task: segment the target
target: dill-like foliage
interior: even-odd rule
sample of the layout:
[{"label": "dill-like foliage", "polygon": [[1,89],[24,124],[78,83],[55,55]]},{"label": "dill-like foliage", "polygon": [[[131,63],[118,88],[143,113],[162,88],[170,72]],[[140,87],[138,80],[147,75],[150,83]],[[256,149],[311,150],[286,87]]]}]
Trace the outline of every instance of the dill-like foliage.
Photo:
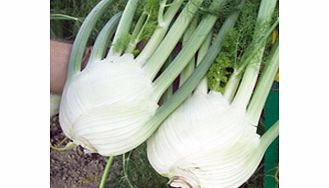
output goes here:
[{"label": "dill-like foliage", "polygon": [[[223,93],[226,84],[231,74],[236,66],[238,65],[243,54],[252,40],[253,34],[254,29],[257,17],[258,9],[260,4],[260,0],[248,0],[243,7],[238,20],[233,30],[229,34],[226,38],[223,43],[222,49],[209,71],[207,76],[208,80],[208,86],[211,90],[215,90]],[[218,27],[220,28],[221,22],[219,21]],[[229,8],[232,10],[234,8]]]}]

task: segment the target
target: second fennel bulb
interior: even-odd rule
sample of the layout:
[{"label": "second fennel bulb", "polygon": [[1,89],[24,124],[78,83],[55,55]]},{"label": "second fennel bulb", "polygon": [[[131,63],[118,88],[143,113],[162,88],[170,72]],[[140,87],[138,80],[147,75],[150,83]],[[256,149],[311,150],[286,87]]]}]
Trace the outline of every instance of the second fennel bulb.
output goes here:
[{"label": "second fennel bulb", "polygon": [[256,131],[256,127],[248,123],[248,118],[245,112],[239,108],[231,105],[220,93],[212,91],[208,94],[202,93],[196,93],[189,99],[168,118],[159,129],[148,141],[147,151],[149,160],[154,169],[159,173],[170,178],[171,186],[178,187],[208,188],[223,187],[237,187],[246,181],[256,169],[267,147],[263,147],[260,143],[260,138]]}]

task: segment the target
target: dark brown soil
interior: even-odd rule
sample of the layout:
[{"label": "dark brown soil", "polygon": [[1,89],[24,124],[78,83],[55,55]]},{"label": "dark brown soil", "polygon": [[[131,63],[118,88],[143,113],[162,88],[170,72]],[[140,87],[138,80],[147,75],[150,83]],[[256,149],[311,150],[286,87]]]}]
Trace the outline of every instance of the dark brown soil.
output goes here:
[{"label": "dark brown soil", "polygon": [[[102,175],[103,169],[106,163],[105,158],[97,154],[85,154],[80,146],[73,149],[66,151],[58,151],[51,149],[50,154],[50,172],[51,180],[50,178],[51,188],[91,188],[98,187],[98,184]],[[50,134],[52,144],[57,144],[61,142],[65,137],[62,132],[59,126],[58,121],[58,116],[52,117],[51,124]],[[69,141],[67,141],[62,144],[64,145]]]}]

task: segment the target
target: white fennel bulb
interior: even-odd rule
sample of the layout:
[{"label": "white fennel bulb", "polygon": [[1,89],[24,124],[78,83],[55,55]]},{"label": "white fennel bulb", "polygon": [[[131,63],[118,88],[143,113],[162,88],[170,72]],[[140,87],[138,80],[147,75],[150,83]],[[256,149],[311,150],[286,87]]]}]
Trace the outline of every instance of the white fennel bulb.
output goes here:
[{"label": "white fennel bulb", "polygon": [[239,108],[232,106],[220,93],[211,91],[209,94],[200,93],[196,93],[181,106],[164,122],[158,130],[148,141],[147,150],[148,158],[152,166],[158,173],[170,178],[170,183],[172,187],[211,188],[231,188],[238,187],[248,179],[253,173],[261,160],[262,156],[266,149],[265,147],[260,147],[260,138],[256,131],[256,127],[248,123],[248,118],[245,112]]},{"label": "white fennel bulb", "polygon": [[153,90],[150,78],[145,74],[140,65],[135,63],[132,55],[126,54],[122,56],[114,56],[98,62],[95,62],[80,73],[74,76],[65,89],[63,95],[60,112],[60,120],[61,126],[65,134],[77,144],[82,146],[91,152],[96,152],[105,155],[117,155],[144,141],[138,141],[138,135],[142,134],[146,134],[147,128],[143,127],[148,119],[153,115],[158,106],[156,99],[151,96]]}]

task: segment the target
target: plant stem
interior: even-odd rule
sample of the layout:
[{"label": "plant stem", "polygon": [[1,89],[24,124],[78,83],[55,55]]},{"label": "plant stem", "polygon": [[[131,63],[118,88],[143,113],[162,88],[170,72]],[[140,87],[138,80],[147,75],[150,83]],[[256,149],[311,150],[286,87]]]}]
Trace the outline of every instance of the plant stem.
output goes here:
[{"label": "plant stem", "polygon": [[[165,71],[155,80],[154,85],[154,97],[158,99],[183,69],[193,57],[202,44],[205,39],[208,35],[216,21],[217,17],[213,15],[206,15],[204,19],[200,22],[197,28],[193,33],[186,44],[183,48],[178,55]],[[147,70],[152,70],[153,74],[152,76],[159,70],[157,70],[160,66],[160,64],[155,64]],[[221,1],[214,1],[210,6],[214,8],[219,9],[221,5]],[[149,63],[145,66],[150,65]]]},{"label": "plant stem", "polygon": [[271,52],[270,58],[268,62],[265,65],[263,73],[261,76],[257,86],[253,95],[250,103],[248,107],[247,112],[249,116],[249,122],[253,125],[257,126],[264,106],[268,95],[270,91],[272,84],[279,67],[279,42],[277,39],[277,41]]},{"label": "plant stem", "polygon": [[61,145],[70,138],[66,137],[63,139],[63,140],[58,143],[58,145]]},{"label": "plant stem", "polygon": [[138,35],[142,29],[143,25],[145,25],[145,23],[148,16],[149,18],[149,14],[148,14],[144,11],[140,17],[139,18],[137,22],[133,32],[132,31],[132,36],[133,38],[137,38]]},{"label": "plant stem", "polygon": [[[185,31],[197,11],[203,0],[190,0],[184,8],[170,29],[165,37],[152,55],[149,59],[147,64],[144,67],[145,72],[149,75],[149,77],[153,80],[156,75],[170,54]],[[166,89],[169,86],[167,85]]]},{"label": "plant stem", "polygon": [[125,155],[124,153],[122,156],[122,162],[123,162],[122,166],[124,173],[125,178],[130,188],[134,188],[134,186],[131,182],[128,176],[127,167]]},{"label": "plant stem", "polygon": [[260,148],[265,151],[276,138],[278,137],[279,133],[279,121],[278,121],[273,125],[272,125],[270,129],[268,129],[265,133],[260,139]]},{"label": "plant stem", "polygon": [[164,13],[167,1],[168,0],[161,0],[160,3],[158,15],[158,22],[160,26],[163,22],[164,24]]},{"label": "plant stem", "polygon": [[106,183],[107,178],[109,174],[109,171],[111,167],[113,162],[114,156],[110,156],[112,157],[109,157],[106,165],[104,169],[103,174],[101,178],[100,185],[99,183],[99,188],[104,188]]},{"label": "plant stem", "polygon": [[[198,66],[206,54],[208,50],[211,43],[212,33],[213,32],[210,32],[207,37],[206,39],[200,48],[198,52],[197,60],[197,64]],[[203,78],[199,85],[197,87],[195,91],[196,92],[198,92],[206,94],[208,92],[207,77]]]},{"label": "plant stem", "polygon": [[53,146],[50,142],[50,148],[54,150],[58,151],[62,152],[60,151],[66,151],[74,148],[77,146],[72,142],[67,143],[64,147],[59,147]]},{"label": "plant stem", "polygon": [[170,24],[177,13],[184,0],[177,0],[169,7],[164,16],[163,16],[165,5],[165,1],[162,3],[160,5],[158,20],[159,24],[146,45],[136,59],[136,63],[138,63],[142,65],[144,65],[156,49],[162,40],[166,33],[168,29]]},{"label": "plant stem", "polygon": [[[237,90],[240,83],[243,72],[248,64],[253,58],[255,56],[259,53],[259,50],[263,48],[263,45],[259,45],[255,46],[250,45],[247,50],[245,54],[243,56],[241,62],[242,62],[240,66],[235,69],[233,73],[230,77],[228,82],[225,87],[225,90],[224,95],[230,102],[233,100]],[[265,34],[258,38],[254,44],[262,44],[266,42],[267,38],[271,35],[273,30],[278,26],[279,20],[277,20]]]},{"label": "plant stem", "polygon": [[113,46],[119,41],[117,40],[122,40],[123,37],[127,37],[129,34],[130,27],[133,20],[133,19],[138,3],[139,0],[129,0],[127,3],[121,18],[114,37],[113,40],[112,46],[107,56],[108,57],[112,55],[120,55],[124,49],[124,47],[120,46],[119,47]]},{"label": "plant stem", "polygon": [[[164,93],[161,98],[159,102],[160,106],[161,105],[167,101],[173,94],[174,90],[173,84],[171,84]],[[167,61],[163,67],[161,69],[163,70],[159,70],[162,72],[167,68],[172,61],[173,59],[173,54],[170,54],[169,59],[168,57]]]},{"label": "plant stem", "polygon": [[135,26],[134,30],[131,35],[131,39],[129,43],[125,52],[128,53],[132,53],[135,48],[135,47],[138,42],[137,37],[140,32],[141,32],[143,25],[147,24],[146,23],[145,21],[148,15],[147,15],[145,11],[143,11],[143,12],[139,18]]},{"label": "plant stem", "polygon": [[[148,22],[150,18],[150,15],[145,13],[143,13],[139,20],[137,21],[141,23],[137,23],[134,32],[133,32],[131,41],[130,41],[126,50],[126,53],[132,53],[134,50],[137,44],[140,40],[140,38],[144,30],[144,29]],[[137,25],[139,28],[136,29]],[[143,25],[138,25],[141,24]]]},{"label": "plant stem", "polygon": [[[188,78],[193,72],[195,65],[195,58],[194,56],[183,70],[180,75],[179,86],[180,88],[182,85]],[[197,26],[198,22],[198,16],[196,16],[192,21],[185,32],[183,38],[182,47],[184,48],[188,40],[191,36],[193,32]]]},{"label": "plant stem", "polygon": [[238,88],[239,84],[241,80],[241,77],[238,71],[234,70],[234,71],[230,77],[228,82],[227,83],[225,87],[224,96],[229,102],[233,102],[232,101],[234,98],[236,91]]},{"label": "plant stem", "polygon": [[118,13],[111,18],[102,29],[96,39],[95,43],[94,43],[92,52],[89,59],[89,64],[88,62],[87,66],[96,61],[102,60],[105,54],[108,43],[113,36],[113,35],[118,24],[119,20],[121,16],[121,12],[119,13]]},{"label": "plant stem", "polygon": [[113,0],[102,0],[94,7],[85,19],[74,41],[69,62],[67,76],[67,82],[71,79],[73,75],[81,71],[81,65],[83,56],[88,40],[89,37],[96,24],[96,22],[105,11],[111,4]]},{"label": "plant stem", "polygon": [[81,19],[80,18],[67,15],[58,13],[54,14],[50,14],[50,19],[53,20],[71,20],[81,22]]},{"label": "plant stem", "polygon": [[258,78],[259,71],[260,67],[260,63],[262,59],[262,55],[264,51],[264,49],[262,49],[255,58],[255,59],[250,62],[244,74],[238,90],[234,99],[232,103],[244,109],[246,108],[249,102],[249,101],[254,89],[254,87]]},{"label": "plant stem", "polygon": [[262,0],[259,11],[255,29],[253,40],[251,45],[257,49],[257,46],[261,46],[257,52],[248,63],[248,65],[244,74],[239,88],[233,101],[233,104],[238,106],[244,110],[247,106],[254,89],[257,80],[261,62],[262,62],[263,53],[266,45],[266,40],[262,43],[257,43],[258,38],[262,38],[262,37],[270,27],[270,23],[276,4],[277,0]]}]

